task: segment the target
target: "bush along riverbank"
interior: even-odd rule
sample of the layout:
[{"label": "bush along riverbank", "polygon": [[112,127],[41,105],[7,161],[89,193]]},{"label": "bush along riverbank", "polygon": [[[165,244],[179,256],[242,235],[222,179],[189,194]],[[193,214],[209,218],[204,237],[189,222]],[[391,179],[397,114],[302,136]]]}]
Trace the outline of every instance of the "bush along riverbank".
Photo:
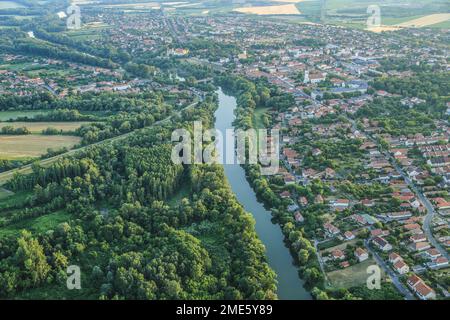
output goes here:
[{"label": "bush along riverbank", "polygon": [[[271,211],[274,223],[279,224],[285,238],[285,243],[289,249],[298,268],[299,275],[305,282],[305,287],[309,290],[315,298],[327,298],[327,294],[323,291],[325,288],[324,277],[321,271],[314,246],[311,241],[307,238],[302,227],[295,221],[294,214],[287,209],[289,202],[280,198],[280,197],[271,187],[267,177],[261,175],[260,166],[247,164],[243,166],[246,172],[247,179],[256,193],[260,201]],[[244,129],[253,128],[252,116],[257,108],[268,108],[280,111],[287,109],[292,102],[293,98],[270,85],[264,80],[257,80],[253,82],[241,77],[233,76],[216,77],[216,82],[228,93],[236,97],[237,103],[235,126]]]}]

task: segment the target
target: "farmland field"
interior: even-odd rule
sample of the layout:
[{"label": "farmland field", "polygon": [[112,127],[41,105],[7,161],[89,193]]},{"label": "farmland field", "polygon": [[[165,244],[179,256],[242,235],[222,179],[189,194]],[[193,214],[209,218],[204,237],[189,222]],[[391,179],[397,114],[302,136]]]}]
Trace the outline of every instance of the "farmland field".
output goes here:
[{"label": "farmland field", "polygon": [[[371,265],[376,265],[376,262],[372,258],[344,269],[333,271],[326,274],[328,278],[331,282],[333,286],[337,287],[341,287],[348,288],[364,284],[366,283],[368,275],[367,272],[367,268]],[[382,270],[382,278],[384,278],[384,273]]]},{"label": "farmland field", "polygon": [[56,136],[34,135],[17,136],[5,135],[0,137],[0,159],[6,159],[10,160],[31,157],[37,157],[46,153],[48,149],[56,150],[64,147],[71,148],[82,140],[80,137],[70,136]]},{"label": "farmland field", "polygon": [[279,15],[300,14],[300,12],[295,5],[296,4],[287,4],[283,5],[265,6],[245,7],[239,8],[232,10],[234,11],[242,13],[254,14],[261,15]]},{"label": "farmland field", "polygon": [[435,14],[429,15],[416,19],[408,21],[398,24],[398,26],[405,27],[423,27],[443,22],[450,20],[450,13],[445,13],[447,14]]},{"label": "farmland field", "polygon": [[29,130],[34,133],[40,133],[44,130],[50,127],[58,130],[67,131],[74,131],[78,128],[85,124],[87,124],[90,122],[84,122],[78,121],[80,122],[0,122],[0,128],[7,126],[11,126],[15,128],[25,127]]}]

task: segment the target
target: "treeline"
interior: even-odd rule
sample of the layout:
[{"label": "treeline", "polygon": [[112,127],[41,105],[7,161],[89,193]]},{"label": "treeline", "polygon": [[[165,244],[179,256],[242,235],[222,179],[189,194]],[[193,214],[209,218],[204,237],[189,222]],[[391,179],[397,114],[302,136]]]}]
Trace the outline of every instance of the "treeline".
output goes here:
[{"label": "treeline", "polygon": [[20,116],[13,120],[8,120],[11,122],[37,122],[50,121],[48,122],[57,121],[65,121],[69,122],[74,121],[98,121],[103,118],[95,115],[89,114],[81,114],[78,110],[74,109],[57,109],[59,110],[54,110],[44,113],[35,115],[31,117],[25,116]]},{"label": "treeline", "polygon": [[185,44],[186,48],[195,53],[195,56],[199,58],[205,58],[211,61],[218,61],[222,58],[227,57],[238,54],[239,50],[234,44],[228,43],[222,43],[206,39],[196,38]]},{"label": "treeline", "polygon": [[0,134],[5,135],[28,135],[32,133],[25,127],[21,127],[15,128],[12,126],[5,126],[1,128],[0,133]]},{"label": "treeline", "polygon": [[172,110],[171,106],[163,104],[164,105],[155,105],[152,109],[139,112],[121,112],[108,118],[102,122],[93,122],[82,126],[75,131],[76,134],[82,137],[82,144],[87,145],[123,134],[152,125],[156,121],[161,120],[169,116]]},{"label": "treeline", "polygon": [[415,57],[390,57],[379,60],[380,64],[378,70],[386,72],[391,70],[402,71],[425,72],[429,72],[433,70],[437,70],[439,67],[438,65],[424,64],[426,63],[417,64],[415,63],[416,59]]},{"label": "treeline", "polygon": [[54,96],[48,92],[38,92],[28,96],[21,96],[9,94],[0,96],[0,110],[34,110],[43,109],[47,110],[66,109],[84,111],[136,111],[150,109],[155,104],[161,104],[164,100],[164,96],[160,93],[149,92],[143,93],[138,93],[120,94],[104,92],[100,93],[89,92],[80,94],[71,95],[62,99]]},{"label": "treeline", "polygon": [[21,166],[26,164],[30,161],[28,160],[8,160],[0,159],[0,172],[4,172]]},{"label": "treeline", "polygon": [[374,100],[361,108],[354,114],[354,119],[359,119],[368,118],[373,121],[376,121],[378,126],[382,132],[391,134],[395,136],[421,133],[426,136],[430,135],[435,131],[436,127],[434,120],[438,115],[432,112],[429,104],[422,104],[411,108],[402,105],[399,98],[375,98]]},{"label": "treeline", "polygon": [[8,36],[0,39],[0,53],[18,54],[36,56],[41,56],[47,58],[60,59],[60,60],[106,68],[114,68],[114,63],[108,58],[103,58],[75,50],[63,45],[52,44],[32,38],[27,38],[26,32],[13,29],[8,29]]},{"label": "treeline", "polygon": [[53,46],[37,41],[28,39],[24,40],[18,39],[11,51],[3,50],[3,52],[29,55],[36,56],[42,56],[48,58],[60,59],[60,60],[84,64],[106,68],[113,68],[114,64],[109,59],[105,59],[83,53],[63,47],[57,46]]},{"label": "treeline", "polygon": [[421,105],[422,111],[426,111],[432,113],[438,113],[442,115],[445,113],[446,109],[445,103],[450,100],[449,94],[450,90],[450,72],[422,72],[410,77],[382,77],[375,79],[371,85],[378,90],[384,90],[391,93],[398,94],[407,97],[417,97],[426,101],[428,105],[427,106]]},{"label": "treeline", "polygon": [[89,44],[76,40],[63,34],[55,33],[51,33],[47,32],[41,28],[34,29],[34,34],[37,38],[51,42],[55,44],[66,46],[87,54],[108,60],[118,63],[126,63],[131,60],[131,56],[127,52],[123,50],[118,50],[110,46],[101,46]]}]

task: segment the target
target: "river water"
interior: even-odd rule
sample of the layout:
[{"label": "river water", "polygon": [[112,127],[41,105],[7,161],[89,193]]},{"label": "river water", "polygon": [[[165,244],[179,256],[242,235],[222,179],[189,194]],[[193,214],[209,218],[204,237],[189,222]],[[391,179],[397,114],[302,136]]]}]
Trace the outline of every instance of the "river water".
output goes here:
[{"label": "river water", "polygon": [[[252,214],[256,222],[256,231],[258,236],[265,246],[269,265],[274,270],[277,275],[278,287],[277,294],[280,299],[311,299],[310,293],[303,288],[303,282],[298,275],[297,268],[293,264],[293,260],[288,248],[284,244],[284,237],[279,226],[271,223],[271,212],[265,209],[262,204],[257,201],[256,195],[246,179],[244,168],[236,164],[224,164],[225,174],[234,193],[237,199],[243,206],[246,211]],[[232,123],[235,118],[234,111],[236,107],[236,99],[223,93],[220,88],[217,92],[219,99],[219,107],[215,113],[215,128],[221,132],[225,138],[226,129],[233,129]],[[224,160],[226,157],[226,151],[223,151]]]}]

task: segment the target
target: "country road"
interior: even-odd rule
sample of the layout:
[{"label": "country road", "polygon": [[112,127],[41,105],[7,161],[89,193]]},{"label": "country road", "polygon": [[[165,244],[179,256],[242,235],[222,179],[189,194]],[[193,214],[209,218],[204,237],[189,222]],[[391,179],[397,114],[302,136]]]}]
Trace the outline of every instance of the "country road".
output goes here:
[{"label": "country road", "polygon": [[[133,131],[114,137],[103,140],[92,144],[75,149],[69,151],[62,154],[35,162],[43,167],[47,167],[59,159],[69,156],[73,155],[90,147],[94,146],[113,142],[125,139],[140,130],[145,128],[140,128]],[[32,172],[32,163],[24,166],[11,170],[0,173],[0,186],[6,184],[16,173],[27,174]],[[174,115],[180,115],[182,111],[189,109],[193,107],[199,103],[199,101],[196,101],[181,110],[178,111],[174,114],[164,119],[155,122],[148,127],[162,124],[170,120]]]}]

